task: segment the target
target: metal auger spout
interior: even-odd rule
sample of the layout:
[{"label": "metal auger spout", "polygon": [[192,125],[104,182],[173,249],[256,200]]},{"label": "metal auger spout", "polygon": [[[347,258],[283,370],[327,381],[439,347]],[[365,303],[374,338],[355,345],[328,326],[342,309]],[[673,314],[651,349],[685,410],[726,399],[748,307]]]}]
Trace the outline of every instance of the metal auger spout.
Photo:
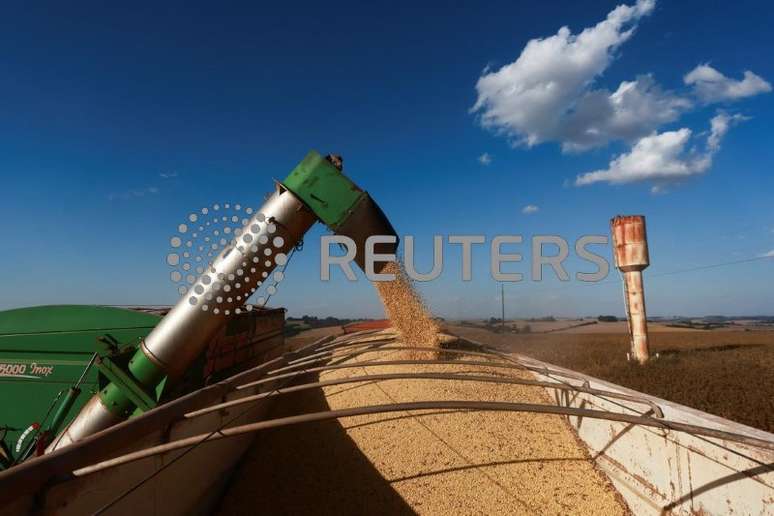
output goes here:
[{"label": "metal auger spout", "polygon": [[[277,184],[274,192],[243,228],[239,236],[229,243],[170,311],[146,337],[122,371],[87,403],[73,421],[48,447],[49,452],[69,444],[127,419],[165,378],[172,382],[179,379],[228,320],[276,266],[284,264],[290,251],[301,241],[304,235],[318,219],[335,232],[352,238],[358,245],[357,263],[364,269],[362,249],[369,235],[396,235],[385,215],[367,193],[359,188],[341,172],[341,158],[336,156],[324,157],[312,150],[283,182]],[[397,236],[395,244],[382,245],[378,252],[391,253],[397,246]],[[212,299],[223,299],[215,304]]]},{"label": "metal auger spout", "polygon": [[[283,184],[297,195],[318,218],[336,234],[351,238],[356,243],[356,254],[354,259],[360,268],[365,271],[365,258],[366,240],[373,235],[396,237],[394,244],[386,243],[377,243],[374,247],[375,253],[391,254],[396,251],[398,244],[398,237],[393,227],[381,209],[367,192],[361,189],[341,172],[342,160],[340,156],[329,156],[323,159],[318,153],[310,152],[307,156],[286,179]],[[384,266],[385,262],[375,262],[374,267],[377,274]],[[333,164],[334,166],[321,166],[323,162]]]}]

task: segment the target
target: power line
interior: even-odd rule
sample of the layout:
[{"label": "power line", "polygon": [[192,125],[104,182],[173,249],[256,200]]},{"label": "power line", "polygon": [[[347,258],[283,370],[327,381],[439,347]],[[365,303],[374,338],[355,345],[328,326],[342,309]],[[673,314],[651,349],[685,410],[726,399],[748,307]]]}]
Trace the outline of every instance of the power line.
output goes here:
[{"label": "power line", "polygon": [[745,263],[749,263],[774,258],[774,255],[763,255],[761,256],[744,259],[701,266],[661,273],[651,274],[648,276],[655,277],[673,275],[688,272],[692,272],[700,270],[705,270],[720,267]]},{"label": "power line", "polygon": [[[774,255],[763,255],[755,257],[731,261],[717,263],[693,267],[658,273],[648,273],[649,278],[668,276],[717,268],[721,267],[774,259]],[[572,288],[579,284],[587,287],[610,284],[617,284],[623,281],[619,278],[615,278],[597,282],[583,282],[555,287],[550,287],[542,290],[546,291],[561,290]]]}]

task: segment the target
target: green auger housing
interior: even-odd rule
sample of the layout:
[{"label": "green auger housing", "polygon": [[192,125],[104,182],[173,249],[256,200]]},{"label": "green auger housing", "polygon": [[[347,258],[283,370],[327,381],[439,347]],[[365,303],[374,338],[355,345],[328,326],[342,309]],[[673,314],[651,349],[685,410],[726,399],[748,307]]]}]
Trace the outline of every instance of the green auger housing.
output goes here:
[{"label": "green auger housing", "polygon": [[[365,270],[365,244],[368,237],[375,235],[395,236],[395,244],[377,243],[374,248],[374,252],[385,254],[395,253],[398,245],[397,234],[384,213],[368,193],[360,188],[347,177],[342,172],[332,161],[315,151],[310,151],[300,164],[290,173],[282,184],[295,195],[327,226],[336,234],[346,236],[352,239],[356,245],[355,261],[361,269]],[[378,274],[384,266],[385,262],[376,262],[373,267]]]}]

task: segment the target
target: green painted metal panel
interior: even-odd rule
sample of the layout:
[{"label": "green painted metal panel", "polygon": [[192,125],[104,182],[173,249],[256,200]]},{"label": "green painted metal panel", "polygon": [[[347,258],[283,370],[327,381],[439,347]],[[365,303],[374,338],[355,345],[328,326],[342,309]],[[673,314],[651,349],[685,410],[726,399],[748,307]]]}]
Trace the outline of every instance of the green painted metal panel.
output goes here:
[{"label": "green painted metal panel", "polygon": [[348,218],[354,208],[366,193],[316,151],[310,151],[301,163],[288,175],[283,184],[289,190],[301,199],[317,216],[321,221],[334,230]]},{"label": "green painted metal panel", "polygon": [[58,352],[82,352],[86,350],[94,350],[94,339],[84,340],[84,335],[91,335],[95,337],[109,333],[124,344],[124,339],[140,334],[145,334],[159,322],[160,316],[147,313],[112,307],[85,305],[51,305],[0,311],[0,350],[14,349],[19,350],[46,350]]},{"label": "green painted metal panel", "polygon": [[[22,430],[34,422],[40,422],[58,393],[66,390],[77,381],[95,351],[101,351],[101,347],[96,341],[97,337],[110,333],[121,345],[136,346],[160,320],[161,316],[117,308],[82,305],[46,306],[0,311],[0,427],[7,426],[20,429],[8,432],[6,443],[13,446]],[[81,393],[63,424],[67,424],[89,398],[99,390],[96,367],[92,367],[81,385]]]}]

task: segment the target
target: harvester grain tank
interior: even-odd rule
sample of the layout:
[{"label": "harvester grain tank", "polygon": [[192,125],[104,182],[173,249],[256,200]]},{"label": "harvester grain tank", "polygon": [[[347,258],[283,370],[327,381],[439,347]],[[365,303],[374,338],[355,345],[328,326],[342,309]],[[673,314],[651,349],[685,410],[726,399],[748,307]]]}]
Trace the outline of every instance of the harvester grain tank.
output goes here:
[{"label": "harvester grain tank", "polygon": [[648,332],[642,272],[649,264],[649,256],[645,220],[644,216],[637,215],[627,216],[618,215],[611,220],[611,231],[613,238],[614,254],[616,267],[620,270],[623,277],[625,301],[631,341],[631,349],[630,356],[643,365],[649,358]]},{"label": "harvester grain tank", "polygon": [[312,150],[283,182],[277,184],[274,192],[242,229],[238,236],[226,247],[171,310],[143,340],[124,371],[119,371],[109,384],[90,400],[63,433],[48,448],[48,452],[64,446],[125,420],[133,413],[161,382],[176,382],[201,353],[211,339],[241,307],[244,302],[272,272],[277,265],[284,265],[291,250],[298,245],[309,228],[319,219],[336,233],[352,238],[358,246],[357,263],[363,268],[362,254],[366,238],[372,235],[395,235],[395,244],[383,244],[379,252],[394,252],[397,242],[397,235],[382,211],[369,195],[345,176],[341,170],[342,159],[337,156],[324,157]]}]

